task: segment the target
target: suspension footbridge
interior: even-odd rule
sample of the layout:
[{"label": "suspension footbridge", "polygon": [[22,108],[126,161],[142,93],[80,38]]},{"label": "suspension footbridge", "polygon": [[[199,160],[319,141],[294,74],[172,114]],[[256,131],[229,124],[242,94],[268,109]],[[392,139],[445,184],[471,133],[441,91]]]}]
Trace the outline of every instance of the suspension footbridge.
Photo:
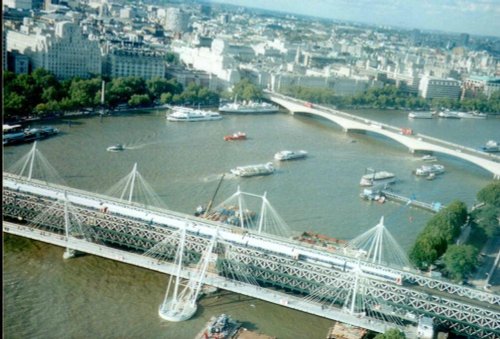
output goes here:
[{"label": "suspension footbridge", "polygon": [[[125,181],[125,187],[115,196],[101,195],[35,179],[34,170],[37,153],[35,144],[19,174],[3,173],[3,231],[67,248],[64,256],[70,258],[76,251],[100,256],[169,274],[171,279],[158,313],[161,318],[173,321],[181,321],[193,316],[202,285],[206,284],[331,319],[340,321],[379,332],[395,327],[405,331],[409,337],[416,337],[419,319],[433,319],[434,325],[448,328],[456,332],[478,337],[493,338],[500,336],[500,296],[483,291],[454,284],[446,280],[430,278],[410,269],[395,241],[385,228],[383,219],[371,230],[350,242],[349,246],[326,249],[284,237],[287,232],[286,225],[269,203],[266,195],[259,196],[239,190],[231,197],[202,218],[184,214],[134,201],[134,191],[138,189],[141,177],[136,165]],[[249,209],[248,198],[257,198],[259,202],[254,210]]]}]

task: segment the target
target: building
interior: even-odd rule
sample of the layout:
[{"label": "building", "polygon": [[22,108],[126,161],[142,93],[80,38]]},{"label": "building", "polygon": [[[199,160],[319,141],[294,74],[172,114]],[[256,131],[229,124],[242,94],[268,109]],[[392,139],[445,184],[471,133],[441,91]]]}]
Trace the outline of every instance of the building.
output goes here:
[{"label": "building", "polygon": [[483,94],[489,99],[493,93],[500,90],[500,77],[474,76],[470,76],[463,81],[463,87],[462,98],[471,97],[475,97],[479,94]]},{"label": "building", "polygon": [[7,56],[8,62],[8,70],[13,72],[17,74],[28,74],[30,70],[29,67],[29,57],[23,54],[19,53],[19,51],[15,50],[11,51],[13,52],[8,52],[8,58]]},{"label": "building", "polygon": [[33,8],[33,5],[32,0],[6,0],[3,2],[3,6],[6,6],[10,8],[25,10],[29,10]]},{"label": "building", "polygon": [[134,76],[146,79],[151,79],[157,77],[164,78],[165,74],[165,57],[163,53],[137,48],[123,48],[115,47],[110,50],[108,54],[104,58],[103,69],[103,73],[113,78]]},{"label": "building", "polygon": [[419,89],[419,95],[426,99],[443,98],[458,99],[460,95],[461,90],[461,86],[460,81],[452,79],[448,79],[438,78],[429,76],[425,76],[420,80]]},{"label": "building", "polygon": [[189,23],[189,18],[187,13],[183,11],[179,8],[170,7],[166,9],[165,24],[165,30],[175,33],[182,33],[187,32]]},{"label": "building", "polygon": [[101,52],[97,41],[91,41],[82,35],[80,28],[77,24],[68,21],[56,22],[54,30],[37,27],[34,26],[32,20],[25,18],[24,24],[19,31],[8,30],[7,35],[7,50],[11,52],[14,50],[29,57],[31,69],[43,68],[52,73],[59,79],[65,79],[73,77],[78,77],[87,78],[92,76],[101,74]]}]

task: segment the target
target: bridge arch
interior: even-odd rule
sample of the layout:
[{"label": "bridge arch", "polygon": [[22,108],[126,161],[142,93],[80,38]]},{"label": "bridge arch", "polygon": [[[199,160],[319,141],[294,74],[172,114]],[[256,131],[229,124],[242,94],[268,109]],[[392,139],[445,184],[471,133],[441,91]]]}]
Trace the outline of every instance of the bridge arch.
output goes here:
[{"label": "bridge arch", "polygon": [[354,131],[365,131],[384,136],[406,146],[411,153],[418,152],[428,152],[444,154],[451,157],[467,161],[493,174],[494,179],[500,179],[500,157],[496,155],[486,153],[463,146],[421,134],[404,134],[401,128],[385,124],[353,115],[326,107],[314,105],[304,101],[271,92],[266,92],[266,98],[289,110],[292,114],[303,113],[322,117],[339,125],[345,132]]}]

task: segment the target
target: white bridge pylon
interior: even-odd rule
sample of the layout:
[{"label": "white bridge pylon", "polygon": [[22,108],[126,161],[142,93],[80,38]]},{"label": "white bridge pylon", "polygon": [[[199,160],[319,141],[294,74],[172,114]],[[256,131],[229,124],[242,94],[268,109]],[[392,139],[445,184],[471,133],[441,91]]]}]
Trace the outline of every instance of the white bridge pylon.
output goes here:
[{"label": "white bridge pylon", "polygon": [[[243,229],[256,231],[258,234],[265,233],[288,237],[291,235],[290,227],[286,223],[272,206],[267,198],[267,191],[262,195],[255,194],[241,191],[239,185],[237,191],[224,201],[211,210],[205,217],[205,218],[236,226]],[[254,212],[259,210],[259,213]]]},{"label": "white bridge pylon", "polygon": [[104,194],[116,197],[123,201],[130,203],[132,203],[134,199],[136,203],[141,203],[147,206],[152,206],[166,208],[167,206],[155,192],[153,188],[149,185],[137,169],[137,163],[135,163],[131,172],[119,181]]},{"label": "white bridge pylon", "polygon": [[186,231],[183,227],[180,232],[180,237],[178,247],[175,258],[176,271],[175,278],[171,274],[164,300],[159,309],[159,316],[166,321],[178,322],[190,319],[195,313],[197,309],[197,300],[203,284],[203,279],[206,273],[212,254],[213,249],[217,239],[217,233],[212,237],[195,270],[191,272],[189,280],[182,286],[182,280],[181,275],[186,237]]},{"label": "white bridge pylon", "polygon": [[371,262],[379,265],[383,264],[391,266],[396,266],[400,268],[405,268],[410,267],[410,263],[406,254],[384,225],[384,217],[382,216],[378,224],[374,227],[348,242],[348,247],[352,250],[358,251],[364,255],[364,259]]}]

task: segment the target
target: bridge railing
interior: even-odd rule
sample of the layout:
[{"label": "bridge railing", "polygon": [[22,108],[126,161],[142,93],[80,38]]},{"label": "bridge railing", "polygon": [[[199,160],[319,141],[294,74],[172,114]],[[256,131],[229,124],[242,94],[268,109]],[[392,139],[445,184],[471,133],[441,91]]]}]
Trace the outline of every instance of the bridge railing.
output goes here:
[{"label": "bridge railing", "polygon": [[[429,143],[433,143],[439,146],[448,147],[460,152],[466,151],[475,156],[491,161],[500,162],[500,156],[490,153],[483,152],[477,149],[453,143],[420,133],[413,135],[406,135],[409,137],[419,138]],[[337,110],[329,107],[317,104],[314,104],[314,108],[328,112],[332,114],[338,115],[363,124],[382,127],[384,129],[397,133],[401,133],[401,127],[398,127],[382,123]],[[305,106],[306,101],[286,96],[278,93],[267,91],[268,95],[279,97],[284,100],[295,102]]]}]

